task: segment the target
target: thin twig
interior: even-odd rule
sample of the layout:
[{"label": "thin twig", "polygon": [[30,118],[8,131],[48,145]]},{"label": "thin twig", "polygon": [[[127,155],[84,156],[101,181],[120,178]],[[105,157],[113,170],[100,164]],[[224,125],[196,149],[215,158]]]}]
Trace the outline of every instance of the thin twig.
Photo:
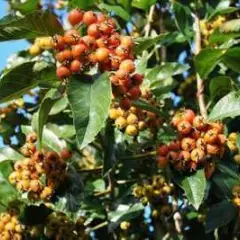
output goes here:
[{"label": "thin twig", "polygon": [[80,173],[88,173],[101,172],[103,168],[101,165],[100,167],[98,167],[91,169],[81,169],[77,171]]},{"label": "thin twig", "polygon": [[[207,111],[204,98],[204,83],[199,74],[197,72],[197,77],[196,75],[197,81],[197,98],[201,115],[205,118],[207,118]],[[197,14],[194,15],[195,25],[195,55],[199,54],[199,53],[201,50],[201,37],[200,24],[200,20]]]},{"label": "thin twig", "polygon": [[108,221],[104,221],[106,222],[103,222],[93,227],[88,229],[87,231],[90,232],[95,231],[108,225]]},{"label": "thin twig", "polygon": [[133,156],[125,157],[120,158],[120,160],[141,160],[148,159],[152,157],[156,156],[156,151],[151,151],[153,152],[142,153],[144,154],[138,154]]},{"label": "thin twig", "polygon": [[147,23],[145,27],[145,37],[148,37],[150,35],[152,20],[153,22],[153,16],[155,9],[155,5],[152,5],[149,12],[147,19]]}]

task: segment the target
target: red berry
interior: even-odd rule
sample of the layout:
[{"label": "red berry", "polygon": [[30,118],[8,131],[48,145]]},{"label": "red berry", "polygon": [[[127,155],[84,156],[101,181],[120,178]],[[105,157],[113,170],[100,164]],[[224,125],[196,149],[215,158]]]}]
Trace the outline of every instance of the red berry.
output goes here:
[{"label": "red berry", "polygon": [[168,158],[164,156],[158,156],[157,160],[158,166],[159,168],[163,168],[163,169],[167,167],[168,163]]},{"label": "red berry", "polygon": [[86,45],[79,43],[79,44],[72,46],[72,54],[74,59],[77,59],[81,57],[81,56],[87,49]]},{"label": "red berry", "polygon": [[105,15],[101,13],[98,13],[97,18],[97,22],[100,23],[104,22],[106,19]]},{"label": "red berry", "polygon": [[161,145],[163,146],[159,146],[157,150],[158,154],[158,155],[162,156],[166,156],[168,154],[169,150],[168,146],[166,145]]},{"label": "red berry", "polygon": [[67,160],[67,159],[71,158],[72,154],[72,153],[69,149],[65,148],[60,152],[60,155],[63,160]]},{"label": "red berry", "polygon": [[77,9],[75,9],[71,11],[68,15],[68,20],[71,25],[76,25],[80,23],[81,23],[81,22],[83,18],[83,12],[82,12]]},{"label": "red berry", "polygon": [[70,70],[74,73],[76,73],[80,72],[80,71],[82,67],[82,63],[78,60],[73,60],[70,65]]},{"label": "red berry", "polygon": [[54,47],[56,50],[63,50],[65,47],[65,42],[64,37],[59,35],[56,35],[53,37]]},{"label": "red berry", "polygon": [[195,113],[190,109],[186,109],[182,114],[183,116],[183,120],[190,122],[192,124],[195,117]]},{"label": "red berry", "polygon": [[176,140],[173,141],[169,144],[168,148],[173,151],[179,151],[181,146],[180,141]]},{"label": "red berry", "polygon": [[62,52],[62,53],[64,61],[68,61],[73,59],[73,55],[71,50],[67,49],[63,51]]},{"label": "red berry", "polygon": [[97,53],[93,52],[92,53],[88,55],[88,60],[89,60],[91,64],[95,65],[96,64],[98,60],[97,59],[96,54]]},{"label": "red berry", "polygon": [[126,72],[131,73],[135,71],[135,66],[133,61],[128,59],[123,61],[122,62],[120,65],[119,69],[125,70]]},{"label": "red berry", "polygon": [[107,60],[109,56],[109,52],[110,53],[108,49],[106,48],[98,48],[95,54],[96,54],[97,61],[99,62],[103,62]]},{"label": "red berry", "polygon": [[175,127],[179,126],[178,125],[182,120],[182,116],[179,114],[177,114],[173,117],[172,122],[173,126]]},{"label": "red berry", "polygon": [[119,105],[122,109],[126,110],[130,109],[131,105],[131,102],[129,98],[122,98],[120,101]]},{"label": "red berry", "polygon": [[143,81],[143,77],[144,79],[143,75],[137,73],[132,76],[132,80],[134,85],[141,85]]},{"label": "red berry", "polygon": [[100,36],[100,31],[98,25],[94,23],[95,24],[92,24],[88,27],[87,34],[92,37],[97,38]]},{"label": "red berry", "polygon": [[119,83],[120,85],[125,87],[125,88],[129,89],[131,85],[131,82],[129,78],[124,78],[126,79],[119,79]]},{"label": "red berry", "polygon": [[139,86],[135,86],[133,87],[128,91],[128,95],[130,99],[135,100],[139,98],[141,94],[141,90],[140,90]]},{"label": "red berry", "polygon": [[117,47],[120,43],[120,34],[118,33],[113,33],[110,37],[108,41],[109,45],[109,49],[111,47],[112,48],[113,47]]},{"label": "red berry", "polygon": [[186,135],[190,133],[192,129],[192,125],[187,121],[182,121],[178,124],[177,128],[179,132],[180,133],[184,135]]},{"label": "red berry", "polygon": [[83,23],[87,25],[93,24],[93,23],[97,22],[97,15],[92,11],[88,11],[84,13],[83,18]]},{"label": "red berry", "polygon": [[71,76],[71,71],[65,66],[61,66],[57,68],[56,73],[56,74],[59,79],[62,79],[67,78]]},{"label": "red berry", "polygon": [[65,42],[70,45],[74,45],[78,43],[80,39],[80,33],[76,30],[69,30],[65,33],[64,38]]}]

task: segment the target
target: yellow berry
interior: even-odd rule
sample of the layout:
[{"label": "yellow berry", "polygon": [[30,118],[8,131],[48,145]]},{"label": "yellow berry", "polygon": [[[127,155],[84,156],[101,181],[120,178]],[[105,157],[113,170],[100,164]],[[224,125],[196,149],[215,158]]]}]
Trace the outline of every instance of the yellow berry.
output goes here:
[{"label": "yellow berry", "polygon": [[234,143],[230,141],[227,143],[227,144],[229,148],[232,152],[236,152],[238,149],[235,143]]},{"label": "yellow berry", "polygon": [[8,179],[11,184],[16,184],[17,178],[17,172],[13,172],[9,175]]},{"label": "yellow berry", "polygon": [[121,221],[120,228],[123,230],[128,230],[130,226],[130,223],[126,221],[122,222]]},{"label": "yellow berry", "polygon": [[41,48],[37,45],[35,44],[31,46],[29,50],[30,55],[36,56],[40,54],[41,52]]},{"label": "yellow berry", "polygon": [[110,119],[115,120],[122,115],[121,114],[118,110],[119,109],[112,108],[111,110],[110,108],[109,115]]},{"label": "yellow berry", "polygon": [[131,112],[127,118],[127,124],[134,124],[138,122],[138,117],[134,114],[132,113]]},{"label": "yellow berry", "polygon": [[153,218],[157,218],[159,215],[159,213],[157,209],[154,209],[152,212],[152,216]]},{"label": "yellow berry", "polygon": [[138,124],[138,129],[141,131],[145,129],[146,129],[147,126],[145,122],[143,121],[139,121]]},{"label": "yellow berry", "polygon": [[138,130],[136,126],[131,124],[132,125],[128,125],[126,128],[125,133],[128,135],[132,136],[136,136],[138,134]]},{"label": "yellow berry", "polygon": [[8,222],[5,226],[5,230],[9,231],[13,231],[15,228],[15,224],[11,222]]},{"label": "yellow berry", "polygon": [[228,135],[228,140],[232,142],[236,142],[237,138],[237,136],[238,134],[234,132],[232,133],[230,133],[229,137]]},{"label": "yellow berry", "polygon": [[240,165],[240,154],[236,154],[238,155],[235,155],[233,159],[234,159],[234,162],[238,165]]},{"label": "yellow berry", "polygon": [[115,124],[118,128],[122,129],[126,127],[127,126],[127,122],[125,118],[121,116],[119,117],[115,120]]}]

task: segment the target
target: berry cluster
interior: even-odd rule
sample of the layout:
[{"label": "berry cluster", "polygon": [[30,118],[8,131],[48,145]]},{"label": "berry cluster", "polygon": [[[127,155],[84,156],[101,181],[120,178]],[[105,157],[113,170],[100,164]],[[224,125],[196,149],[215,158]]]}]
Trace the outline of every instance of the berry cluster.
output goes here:
[{"label": "berry cluster", "polygon": [[152,177],[151,183],[147,184],[142,185],[144,186],[138,186],[133,189],[133,195],[138,198],[141,199],[142,204],[145,205],[149,203],[153,203],[161,201],[162,204],[167,204],[168,202],[168,196],[173,192],[174,188],[172,184],[168,184],[166,181],[165,177],[164,177],[160,175],[156,175]]},{"label": "berry cluster", "polygon": [[[122,130],[128,135],[132,136],[136,136],[139,132],[144,130],[148,128],[149,129],[154,133],[157,128],[162,124],[161,120],[156,114],[139,108],[133,107],[133,106],[126,110],[126,106],[122,106],[120,101],[119,105],[118,103],[113,103],[111,108],[109,112],[109,118],[114,121],[115,125],[118,129]],[[156,100],[154,98],[151,93],[151,92],[143,90],[143,93],[142,98],[148,102],[150,104],[154,106],[157,106]]]},{"label": "berry cluster", "polygon": [[89,148],[84,148],[81,153],[82,155],[82,156],[78,162],[78,165],[80,169],[93,169],[97,167],[98,165],[98,164],[97,160],[95,156],[96,152],[95,154],[95,148],[94,150]]},{"label": "berry cluster", "polygon": [[34,44],[30,47],[29,51],[30,55],[36,56],[41,54],[41,52],[45,50],[52,49],[54,45],[54,43],[52,39],[52,37],[38,37],[40,38],[36,38]]},{"label": "berry cluster", "polygon": [[57,239],[78,240],[85,240],[89,239],[89,236],[85,233],[84,218],[80,217],[77,221],[76,223],[72,222],[67,216],[62,213],[58,213],[54,212],[48,216],[45,229],[45,236],[48,238],[53,239]]},{"label": "berry cluster", "polygon": [[201,33],[203,37],[203,43],[205,46],[209,45],[209,38],[211,34],[212,34],[214,30],[218,28],[225,22],[226,22],[226,18],[223,16],[218,16],[214,21],[210,22],[209,22],[206,20],[201,20],[200,23],[200,27]]},{"label": "berry cluster", "polygon": [[23,234],[24,226],[19,222],[17,213],[14,211],[11,211],[7,212],[1,213],[0,218],[0,239],[3,240],[20,240],[24,239],[23,236]]},{"label": "berry cluster", "polygon": [[235,132],[233,132],[229,134],[227,142],[228,147],[233,154],[234,154],[233,158],[234,162],[238,165],[240,164],[240,154],[239,150],[237,146],[237,140],[238,134]]},{"label": "berry cluster", "polygon": [[9,113],[17,111],[17,109],[18,109],[24,106],[24,102],[23,99],[19,99],[14,101],[13,101],[8,104],[9,105],[3,106],[0,108],[0,116],[1,118],[5,118]]},{"label": "berry cluster", "polygon": [[232,201],[235,206],[240,207],[240,186],[238,185],[236,186],[234,186],[232,190],[232,193],[233,197]]},{"label": "berry cluster", "polygon": [[[141,93],[139,85],[143,82],[143,78],[141,75],[134,73],[135,69],[134,58],[132,52],[133,42],[131,37],[122,35],[118,32],[116,23],[112,18],[100,13],[96,13],[92,11],[83,12],[77,9],[74,9],[69,13],[68,18],[69,23],[76,28],[66,31],[64,36],[59,35],[54,37],[54,46],[57,51],[56,58],[59,64],[56,72],[59,79],[64,79],[69,77],[73,74],[77,74],[82,72],[93,66],[98,66],[99,72],[108,71],[112,71],[110,79],[113,86],[113,94],[116,96],[120,96],[135,99],[139,97]],[[75,29],[80,25],[87,26],[87,35],[81,36],[79,31]]]},{"label": "berry cluster", "polygon": [[204,165],[214,156],[220,156],[224,153],[225,149],[226,138],[223,134],[224,125],[218,122],[213,122],[209,123],[205,121],[203,117],[199,116],[195,116],[195,114],[192,110],[188,109],[179,112],[173,117],[172,122],[173,125],[177,130],[178,135],[176,140],[171,142],[169,145],[162,145],[158,147],[158,161],[159,167],[163,168],[167,166],[168,162],[170,162],[176,170],[183,171],[191,170],[196,170],[199,166]]},{"label": "berry cluster", "polygon": [[65,161],[68,156],[67,154],[67,150],[63,150],[60,157],[56,152],[50,151],[37,151],[35,143],[37,139],[34,133],[27,136],[27,141],[21,150],[22,153],[25,157],[25,159],[17,161],[14,165],[14,171],[9,175],[9,179],[10,183],[14,185],[19,191],[24,192],[28,192],[28,196],[32,199],[36,200],[40,199],[42,200],[46,200],[50,199],[55,190],[61,182],[65,179],[66,163]]}]

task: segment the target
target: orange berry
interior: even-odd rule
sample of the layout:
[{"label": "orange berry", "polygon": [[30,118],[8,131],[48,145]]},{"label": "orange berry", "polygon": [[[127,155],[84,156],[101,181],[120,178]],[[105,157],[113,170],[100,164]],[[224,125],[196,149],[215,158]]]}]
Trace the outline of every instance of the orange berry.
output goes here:
[{"label": "orange berry", "polygon": [[129,73],[131,73],[135,71],[135,66],[133,61],[128,59],[123,61],[122,62],[120,65],[119,69],[124,70]]},{"label": "orange berry", "polygon": [[215,144],[207,144],[206,149],[208,154],[211,155],[215,155],[220,154],[221,151],[219,146]]},{"label": "orange berry", "polygon": [[68,15],[68,20],[71,25],[76,25],[80,23],[81,23],[81,22],[83,18],[83,12],[82,12],[77,9],[75,9],[71,11]]},{"label": "orange berry", "polygon": [[106,48],[98,48],[95,54],[96,54],[96,58],[98,62],[102,62],[106,61],[109,57],[109,53],[110,53],[108,49]]},{"label": "orange berry", "polygon": [[205,152],[203,150],[199,149],[194,149],[191,153],[191,159],[192,161],[197,163],[199,162],[203,162],[205,159]]},{"label": "orange berry", "polygon": [[93,23],[97,22],[98,18],[97,20],[97,15],[92,11],[88,11],[84,13],[83,18],[83,23],[87,25],[93,24]]},{"label": "orange berry", "polygon": [[196,116],[193,120],[193,127],[200,131],[205,130],[207,126],[207,124],[205,120],[202,116]]},{"label": "orange berry", "polygon": [[180,133],[184,135],[186,135],[190,133],[192,129],[192,127],[191,123],[190,123],[187,121],[183,121],[185,120],[181,121],[178,125],[177,128],[179,132]]},{"label": "orange berry", "polygon": [[188,151],[189,152],[193,150],[196,146],[196,143],[194,139],[186,137],[187,138],[183,138],[181,142],[181,147],[184,151]]},{"label": "orange berry", "polygon": [[213,144],[217,142],[218,138],[218,134],[216,130],[212,129],[210,130],[209,130],[205,133],[204,138],[205,142],[211,144]]}]

